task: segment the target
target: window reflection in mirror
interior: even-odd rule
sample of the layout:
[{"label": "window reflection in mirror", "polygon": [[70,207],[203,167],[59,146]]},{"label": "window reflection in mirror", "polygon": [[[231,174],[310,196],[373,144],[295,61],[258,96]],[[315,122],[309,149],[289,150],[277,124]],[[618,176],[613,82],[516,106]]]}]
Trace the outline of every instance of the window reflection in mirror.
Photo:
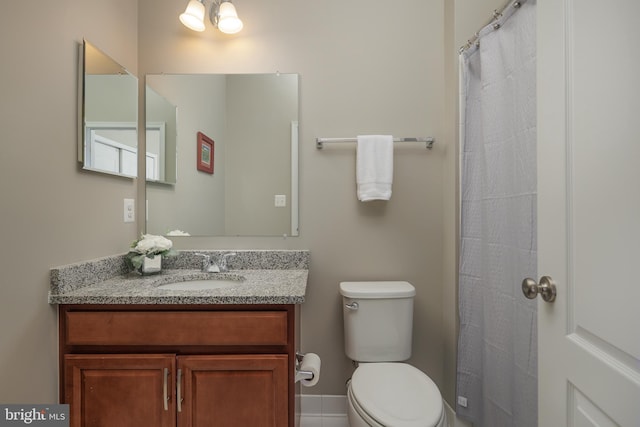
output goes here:
[{"label": "window reflection in mirror", "polygon": [[[298,236],[298,210],[297,197],[298,173],[298,74],[277,74],[179,75],[146,75],[146,83],[157,94],[176,107],[179,113],[177,124],[177,166],[179,177],[174,185],[169,186],[147,181],[147,232],[154,234],[188,234],[194,236]],[[199,131],[213,140],[213,174],[197,169],[197,135]],[[159,120],[148,115],[147,121]]]},{"label": "window reflection in mirror", "polygon": [[138,100],[137,78],[114,60],[87,41],[81,46],[80,101],[79,110],[80,122],[78,155],[84,169],[130,177],[137,177],[137,122]]}]

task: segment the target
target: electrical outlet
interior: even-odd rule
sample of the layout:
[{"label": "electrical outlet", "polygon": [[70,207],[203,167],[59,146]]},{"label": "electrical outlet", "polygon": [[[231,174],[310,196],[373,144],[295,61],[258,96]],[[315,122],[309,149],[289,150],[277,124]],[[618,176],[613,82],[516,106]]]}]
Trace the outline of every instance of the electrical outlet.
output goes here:
[{"label": "electrical outlet", "polygon": [[286,195],[275,195],[275,203],[274,201],[275,207],[286,207]]},{"label": "electrical outlet", "polygon": [[135,199],[124,199],[124,222],[127,223],[135,222]]}]

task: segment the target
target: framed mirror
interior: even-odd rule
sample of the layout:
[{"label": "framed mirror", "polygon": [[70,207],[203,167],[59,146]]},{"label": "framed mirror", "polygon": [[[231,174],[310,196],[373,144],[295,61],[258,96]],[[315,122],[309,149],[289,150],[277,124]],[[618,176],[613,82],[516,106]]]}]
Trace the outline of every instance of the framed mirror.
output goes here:
[{"label": "framed mirror", "polygon": [[80,47],[79,61],[78,120],[78,159],[83,169],[127,177],[137,177],[137,141],[138,79],[114,60],[85,39]]},{"label": "framed mirror", "polygon": [[[177,235],[206,236],[298,236],[298,132],[299,76],[295,74],[273,74],[178,74],[146,75],[146,83],[152,92],[176,108],[178,117],[176,131],[176,157],[177,179],[173,185],[164,185],[148,180],[146,186],[147,208],[147,233]],[[147,123],[158,121],[152,114],[147,99]]]}]

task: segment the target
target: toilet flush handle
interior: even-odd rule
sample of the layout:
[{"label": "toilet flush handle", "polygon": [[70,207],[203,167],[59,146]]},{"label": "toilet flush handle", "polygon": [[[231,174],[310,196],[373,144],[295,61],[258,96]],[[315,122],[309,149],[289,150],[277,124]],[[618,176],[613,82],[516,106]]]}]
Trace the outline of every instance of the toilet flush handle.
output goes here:
[{"label": "toilet flush handle", "polygon": [[359,305],[355,300],[354,302],[347,304],[345,304],[345,307],[350,310],[358,310],[359,306]]}]

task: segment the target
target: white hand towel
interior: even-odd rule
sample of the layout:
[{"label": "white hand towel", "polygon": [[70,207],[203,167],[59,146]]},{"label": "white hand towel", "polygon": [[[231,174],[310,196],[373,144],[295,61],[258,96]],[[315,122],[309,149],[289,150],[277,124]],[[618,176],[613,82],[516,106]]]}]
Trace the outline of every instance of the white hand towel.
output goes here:
[{"label": "white hand towel", "polygon": [[393,176],[393,137],[390,135],[359,135],[357,139],[356,180],[357,186],[357,196],[360,201],[383,200],[389,200],[391,196],[391,192]]}]

